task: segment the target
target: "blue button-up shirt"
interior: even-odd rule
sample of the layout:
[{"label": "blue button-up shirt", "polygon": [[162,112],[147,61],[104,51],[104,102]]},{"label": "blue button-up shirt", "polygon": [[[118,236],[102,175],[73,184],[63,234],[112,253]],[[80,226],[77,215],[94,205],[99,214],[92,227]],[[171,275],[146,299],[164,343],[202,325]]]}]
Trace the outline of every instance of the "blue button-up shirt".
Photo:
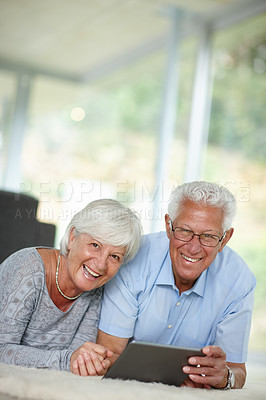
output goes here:
[{"label": "blue button-up shirt", "polygon": [[227,361],[241,363],[246,361],[253,303],[253,297],[256,281],[254,276],[240,256],[227,246],[218,254],[210,267],[201,274],[192,288],[180,294],[174,279],[169,252],[169,241],[165,232],[161,232],[144,236],[143,243],[135,259],[121,267],[117,275],[109,282],[105,286],[99,329],[111,335],[143,341],[201,348],[206,345],[218,345],[227,353]]}]

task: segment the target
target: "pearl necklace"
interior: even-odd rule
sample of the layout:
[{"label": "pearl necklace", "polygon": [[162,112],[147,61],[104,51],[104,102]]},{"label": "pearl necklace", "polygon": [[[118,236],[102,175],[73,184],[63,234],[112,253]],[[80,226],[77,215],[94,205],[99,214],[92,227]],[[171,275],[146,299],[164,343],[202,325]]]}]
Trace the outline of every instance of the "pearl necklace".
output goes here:
[{"label": "pearl necklace", "polygon": [[83,292],[77,295],[78,296],[70,297],[68,296],[63,293],[59,286],[58,279],[58,274],[60,262],[60,254],[59,254],[57,263],[56,274],[56,285],[59,292],[63,297],[69,300],[74,300],[81,296],[81,295]]}]

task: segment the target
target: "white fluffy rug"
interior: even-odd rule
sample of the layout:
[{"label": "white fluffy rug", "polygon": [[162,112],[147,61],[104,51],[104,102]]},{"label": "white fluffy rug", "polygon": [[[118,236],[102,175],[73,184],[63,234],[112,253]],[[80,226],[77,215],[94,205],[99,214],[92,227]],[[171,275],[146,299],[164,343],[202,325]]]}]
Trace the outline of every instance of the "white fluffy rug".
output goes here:
[{"label": "white fluffy rug", "polygon": [[216,399],[265,400],[266,398],[266,385],[263,380],[248,382],[246,386],[240,390],[225,391],[182,388],[178,388],[161,384],[145,383],[133,381],[110,380],[110,379],[103,380],[99,377],[80,377],[67,372],[60,372],[47,370],[31,369],[7,365],[0,363],[0,400],[10,400],[14,398],[32,400],[124,400],[173,400],[178,398],[184,400]]}]

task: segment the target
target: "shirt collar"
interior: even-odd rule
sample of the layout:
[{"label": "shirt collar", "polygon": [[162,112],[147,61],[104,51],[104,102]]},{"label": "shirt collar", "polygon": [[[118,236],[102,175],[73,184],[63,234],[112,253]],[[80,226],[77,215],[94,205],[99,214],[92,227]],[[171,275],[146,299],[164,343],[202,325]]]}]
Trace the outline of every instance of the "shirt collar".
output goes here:
[{"label": "shirt collar", "polygon": [[[175,287],[174,275],[173,274],[171,260],[169,251],[168,251],[163,263],[159,274],[156,281],[156,285],[166,285],[170,286]],[[205,288],[205,285],[207,277],[207,270],[203,271],[195,283],[192,288],[183,293],[187,295],[193,292],[202,297],[203,297]]]},{"label": "shirt collar", "polygon": [[205,296],[204,295],[205,286],[207,277],[207,273],[208,269],[204,270],[197,280],[191,289],[190,289],[185,292],[183,292],[187,294],[187,295],[193,292],[200,296],[201,297]]},{"label": "shirt collar", "polygon": [[165,258],[162,265],[156,281],[156,285],[167,285],[174,286],[175,284],[174,279],[171,262],[169,250],[168,250]]}]

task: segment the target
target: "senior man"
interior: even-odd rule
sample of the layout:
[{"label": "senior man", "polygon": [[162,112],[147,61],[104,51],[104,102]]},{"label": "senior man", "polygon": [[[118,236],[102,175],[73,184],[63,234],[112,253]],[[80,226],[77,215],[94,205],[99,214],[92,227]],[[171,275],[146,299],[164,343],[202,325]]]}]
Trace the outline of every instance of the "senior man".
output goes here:
[{"label": "senior man", "polygon": [[[242,388],[246,378],[246,362],[253,304],[253,298],[256,281],[254,276],[240,256],[226,245],[232,236],[234,230],[231,224],[236,211],[236,202],[234,197],[225,187],[212,183],[202,181],[186,183],[174,189],[171,195],[165,221],[166,231],[144,236],[142,245],[136,257],[130,262],[122,267],[116,276],[105,287],[97,342],[114,352],[113,360],[124,351],[129,339],[181,346],[202,348],[205,357],[191,357],[183,370],[189,375],[183,385],[194,387],[215,388],[219,389]],[[99,366],[97,373],[101,372]]]}]

